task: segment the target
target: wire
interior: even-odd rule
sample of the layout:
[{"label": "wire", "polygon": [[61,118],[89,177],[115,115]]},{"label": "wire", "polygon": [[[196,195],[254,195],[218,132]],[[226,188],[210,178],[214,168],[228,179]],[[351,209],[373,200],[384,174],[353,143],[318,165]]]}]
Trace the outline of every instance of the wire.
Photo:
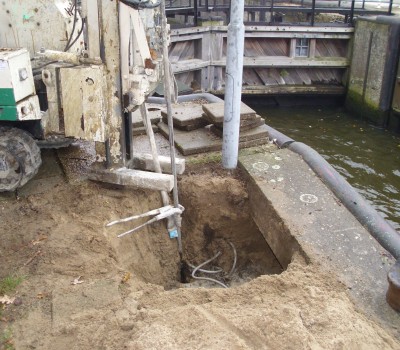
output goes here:
[{"label": "wire", "polygon": [[[223,272],[223,269],[218,267],[216,270],[212,270],[198,269],[199,272],[211,274],[217,274]],[[189,267],[190,267],[195,270],[196,266],[190,263],[187,263]]]},{"label": "wire", "polygon": [[218,252],[215,256],[199,265],[192,271],[192,277],[195,279],[201,280],[205,280],[213,282],[218,284],[225,288],[228,288],[228,286],[221,282],[217,280],[212,278],[195,276],[195,273],[202,267],[206,265],[211,262],[217,258],[221,255],[221,252]]},{"label": "wire", "polygon": [[45,67],[51,64],[57,63],[59,61],[51,61],[49,62],[48,62],[40,66],[36,67],[31,70],[34,72],[40,70]]},{"label": "wire", "polygon": [[74,14],[73,25],[71,33],[64,50],[64,52],[68,51],[68,50],[70,46],[71,40],[75,30],[77,17],[77,11],[78,13],[77,4],[77,0],[75,0],[74,3]]},{"label": "wire", "polygon": [[234,261],[232,267],[230,271],[226,277],[230,279],[233,274],[235,270],[237,261],[237,253],[234,245],[232,244],[234,243],[228,242],[229,244],[232,248],[234,255]]},{"label": "wire", "polygon": [[67,49],[67,51],[75,44],[81,35],[84,29],[84,27],[86,19],[84,19],[86,18],[82,19],[82,24],[81,28],[78,33],[76,38],[71,42]]}]

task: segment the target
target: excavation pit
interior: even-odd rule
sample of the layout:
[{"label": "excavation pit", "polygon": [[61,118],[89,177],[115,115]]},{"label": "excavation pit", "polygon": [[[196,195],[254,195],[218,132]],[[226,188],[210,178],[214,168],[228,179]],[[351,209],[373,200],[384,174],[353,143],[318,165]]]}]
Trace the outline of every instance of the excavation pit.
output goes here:
[{"label": "excavation pit", "polygon": [[[169,240],[164,221],[146,227],[143,231],[118,239],[112,234],[112,243],[116,251],[116,256],[123,268],[140,277],[144,282],[162,285],[165,289],[205,287],[210,288],[226,286],[231,287],[240,285],[262,275],[280,274],[288,266],[279,262],[252,218],[249,197],[245,184],[237,170],[234,176],[220,169],[217,174],[211,169],[204,168],[200,171],[193,171],[179,180],[179,199],[185,210],[182,216],[182,234],[183,256],[180,262],[176,239]],[[194,279],[192,273],[195,268],[216,256],[216,258],[195,271]],[[137,226],[145,221],[133,224]],[[120,228],[119,233],[124,231]]]}]

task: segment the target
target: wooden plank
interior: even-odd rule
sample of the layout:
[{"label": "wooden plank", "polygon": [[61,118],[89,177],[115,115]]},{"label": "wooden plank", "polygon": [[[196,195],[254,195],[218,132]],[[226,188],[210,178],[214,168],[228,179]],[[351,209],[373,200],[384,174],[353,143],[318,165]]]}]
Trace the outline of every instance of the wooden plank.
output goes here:
[{"label": "wooden plank", "polygon": [[[349,67],[349,59],[343,57],[325,58],[309,58],[297,57],[293,58],[289,57],[270,57],[266,56],[264,57],[244,57],[244,67],[307,67],[311,68],[314,67],[337,68],[345,68]],[[215,60],[211,62],[211,65],[218,66],[226,66],[226,58],[224,58],[220,60]]]},{"label": "wooden plank", "polygon": [[[284,29],[285,32],[298,32],[321,33],[354,33],[354,28],[350,27],[333,27],[329,26],[321,27],[315,27],[293,26],[285,26]],[[261,26],[245,26],[246,33],[253,32],[282,32],[283,28],[282,26],[265,26],[259,25]],[[227,32],[227,26],[215,26],[211,29],[215,32],[218,31]]]},{"label": "wooden plank", "polygon": [[244,38],[290,38],[306,38],[327,39],[332,39],[349,40],[354,36],[351,34],[334,34],[320,33],[316,33],[288,32],[268,32],[246,33]]},{"label": "wooden plank", "polygon": [[336,95],[345,95],[345,87],[341,86],[314,85],[305,86],[303,85],[301,86],[285,85],[283,86],[249,86],[243,87],[242,94],[257,94],[255,95],[264,94],[272,94],[270,95],[279,94],[285,95],[296,94],[301,94]]},{"label": "wooden plank", "polygon": [[316,39],[314,38],[312,39],[310,39],[309,52],[309,58],[315,58],[316,50]]},{"label": "wooden plank", "polygon": [[183,61],[173,63],[171,64],[173,72],[176,73],[180,73],[194,70],[198,70],[209,66],[210,62],[211,61],[204,61],[200,59],[193,59],[189,60]]},{"label": "wooden plank", "polygon": [[292,38],[294,39],[291,39],[290,44],[290,51],[289,56],[290,58],[294,58],[296,53],[296,39]]},{"label": "wooden plank", "polygon": [[190,41],[202,39],[203,35],[203,33],[199,33],[189,35],[181,36],[172,36],[171,34],[171,43],[179,42],[184,41]]}]

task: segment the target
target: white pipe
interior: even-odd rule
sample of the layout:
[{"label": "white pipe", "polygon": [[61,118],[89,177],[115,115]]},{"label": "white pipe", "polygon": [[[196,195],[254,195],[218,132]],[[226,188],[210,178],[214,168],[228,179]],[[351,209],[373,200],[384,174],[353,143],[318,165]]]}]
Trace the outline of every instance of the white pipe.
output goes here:
[{"label": "white pipe", "polygon": [[244,0],[231,0],[231,20],[228,26],[227,55],[227,60],[225,80],[225,91],[224,119],[223,128],[222,163],[223,167],[229,169],[233,169],[237,167],[238,157],[240,118],[241,92],[242,86],[243,61],[244,45],[244,36],[245,28],[243,23],[244,7]]}]

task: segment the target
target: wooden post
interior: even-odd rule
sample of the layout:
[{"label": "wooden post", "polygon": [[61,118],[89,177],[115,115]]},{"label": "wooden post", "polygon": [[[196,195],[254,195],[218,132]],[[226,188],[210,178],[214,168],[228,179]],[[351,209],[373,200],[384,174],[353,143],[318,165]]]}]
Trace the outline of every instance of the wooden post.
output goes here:
[{"label": "wooden post", "polygon": [[313,58],[315,57],[316,45],[316,39],[310,39],[309,52],[309,58]]}]

